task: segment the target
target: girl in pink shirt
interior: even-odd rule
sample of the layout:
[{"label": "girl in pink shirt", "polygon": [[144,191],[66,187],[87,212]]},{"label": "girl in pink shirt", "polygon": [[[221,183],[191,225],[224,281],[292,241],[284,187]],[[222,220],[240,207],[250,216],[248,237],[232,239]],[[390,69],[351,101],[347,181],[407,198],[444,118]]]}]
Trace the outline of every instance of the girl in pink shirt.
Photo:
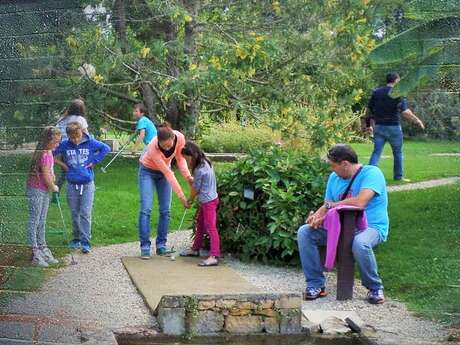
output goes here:
[{"label": "girl in pink shirt", "polygon": [[53,170],[54,162],[52,151],[60,144],[61,134],[58,128],[49,126],[45,128],[42,133],[32,158],[29,175],[27,181],[27,195],[29,203],[29,211],[28,234],[29,242],[32,248],[33,259],[32,260],[33,264],[43,267],[48,267],[49,264],[54,264],[58,262],[53,256],[46,244],[45,237],[45,230],[46,220],[49,202],[49,192],[57,192],[60,190],[54,182],[55,178]]},{"label": "girl in pink shirt", "polygon": [[150,142],[140,160],[139,177],[140,204],[139,223],[139,230],[141,253],[141,258],[146,259],[150,259],[150,250],[151,246],[150,235],[150,218],[152,207],[154,190],[156,191],[159,207],[159,219],[157,228],[156,249],[156,255],[164,255],[173,252],[166,249],[167,236],[170,218],[170,214],[172,189],[181,201],[184,207],[188,208],[189,204],[186,197],[171,168],[171,162],[175,157],[177,166],[180,172],[191,186],[193,182],[193,178],[190,173],[186,161],[181,152],[185,144],[185,138],[183,134],[170,128],[168,124],[163,124],[159,126],[157,136]]}]

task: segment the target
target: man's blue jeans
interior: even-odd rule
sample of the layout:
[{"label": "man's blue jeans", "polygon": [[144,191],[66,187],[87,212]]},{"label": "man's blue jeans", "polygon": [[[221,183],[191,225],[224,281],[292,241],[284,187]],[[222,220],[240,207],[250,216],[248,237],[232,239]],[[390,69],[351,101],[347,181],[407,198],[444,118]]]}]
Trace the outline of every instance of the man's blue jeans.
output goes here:
[{"label": "man's blue jeans", "polygon": [[[325,246],[327,242],[327,232],[323,229],[313,229],[307,224],[300,227],[297,234],[300,257],[302,266],[308,287],[317,288],[321,288],[325,287],[324,265],[320,261],[319,246]],[[378,231],[371,228],[365,230],[356,232],[352,246],[352,250],[354,258],[360,268],[362,284],[369,289],[383,289],[383,284],[378,274],[377,263],[372,248],[381,242]]]},{"label": "man's blue jeans", "polygon": [[370,165],[378,166],[379,161],[386,141],[390,143],[393,153],[394,162],[393,175],[394,179],[398,180],[402,179],[403,175],[403,155],[402,151],[403,145],[403,135],[402,130],[400,125],[389,126],[381,125],[376,125],[374,131],[374,149],[369,162]]},{"label": "man's blue jeans", "polygon": [[139,216],[139,234],[141,250],[150,250],[151,245],[150,236],[151,231],[150,222],[153,200],[153,194],[156,189],[158,198],[159,208],[159,219],[157,229],[156,248],[166,248],[167,236],[169,226],[172,190],[170,185],[163,174],[159,171],[148,169],[141,164],[139,170],[140,211]]}]

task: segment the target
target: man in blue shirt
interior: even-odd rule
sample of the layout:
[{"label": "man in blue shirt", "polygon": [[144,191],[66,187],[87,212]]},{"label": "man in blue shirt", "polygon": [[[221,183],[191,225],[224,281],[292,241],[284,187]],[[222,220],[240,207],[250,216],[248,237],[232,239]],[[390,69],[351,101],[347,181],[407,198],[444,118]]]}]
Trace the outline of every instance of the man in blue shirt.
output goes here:
[{"label": "man in blue shirt", "polygon": [[325,246],[327,241],[327,232],[323,227],[323,222],[329,209],[342,205],[356,206],[365,209],[369,228],[362,230],[357,230],[353,240],[352,250],[354,258],[360,268],[362,284],[369,289],[368,298],[369,303],[378,304],[384,302],[383,285],[378,273],[377,264],[372,248],[385,241],[388,235],[389,221],[387,209],[388,202],[385,179],[379,168],[371,165],[362,166],[358,161],[357,155],[349,145],[337,144],[330,149],[327,156],[332,172],[328,180],[325,196],[325,203],[315,212],[311,211],[304,225],[298,229],[298,246],[302,265],[307,285],[304,295],[304,299],[311,300],[327,295],[325,288],[325,277],[323,273],[318,246]]},{"label": "man in blue shirt", "polygon": [[392,148],[394,160],[394,180],[399,180],[410,181],[403,178],[403,156],[402,152],[403,142],[403,135],[400,122],[400,113],[406,118],[415,122],[420,128],[424,129],[423,123],[408,107],[406,99],[401,97],[393,98],[390,95],[394,86],[400,81],[400,76],[396,73],[389,73],[386,77],[387,85],[374,90],[368,104],[366,125],[369,132],[373,132],[374,142],[374,149],[369,164],[377,166],[386,141],[389,142]]}]

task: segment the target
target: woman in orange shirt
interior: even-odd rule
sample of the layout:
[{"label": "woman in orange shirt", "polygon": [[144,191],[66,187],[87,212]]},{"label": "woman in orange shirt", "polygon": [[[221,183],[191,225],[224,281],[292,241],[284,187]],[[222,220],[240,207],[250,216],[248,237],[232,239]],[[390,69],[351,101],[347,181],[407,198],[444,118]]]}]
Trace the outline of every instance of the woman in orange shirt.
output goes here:
[{"label": "woman in orange shirt", "polygon": [[169,226],[172,190],[174,191],[181,201],[184,207],[188,208],[189,204],[186,197],[171,168],[171,161],[175,158],[179,171],[191,186],[193,179],[190,173],[185,159],[182,155],[181,151],[185,145],[185,138],[183,134],[176,130],[172,130],[168,124],[163,124],[159,126],[157,135],[149,144],[145,153],[140,159],[139,178],[140,203],[139,222],[139,232],[141,252],[141,258],[146,259],[150,259],[150,250],[151,246],[150,235],[150,218],[152,207],[154,190],[156,190],[159,206],[159,219],[157,228],[156,249],[156,255],[164,255],[172,252],[166,249],[167,235]]}]

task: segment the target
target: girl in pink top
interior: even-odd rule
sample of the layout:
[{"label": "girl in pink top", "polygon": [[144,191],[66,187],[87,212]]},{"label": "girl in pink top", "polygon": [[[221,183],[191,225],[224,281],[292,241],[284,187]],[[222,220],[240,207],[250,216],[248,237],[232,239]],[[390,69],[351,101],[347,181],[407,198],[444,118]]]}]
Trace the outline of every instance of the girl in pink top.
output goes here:
[{"label": "girl in pink top", "polygon": [[141,258],[146,259],[150,258],[150,250],[151,246],[150,235],[150,218],[153,200],[153,194],[156,190],[159,206],[159,219],[157,228],[156,249],[156,255],[164,255],[172,252],[166,249],[167,235],[169,226],[172,190],[174,191],[181,201],[184,207],[188,208],[189,204],[186,197],[171,168],[171,162],[175,157],[178,168],[180,172],[191,186],[193,182],[193,178],[190,173],[186,161],[181,152],[185,144],[185,138],[183,134],[170,128],[168,124],[163,124],[159,126],[157,136],[148,144],[145,154],[140,158],[139,179],[140,202],[139,225],[139,230],[141,253]]},{"label": "girl in pink top", "polygon": [[27,181],[27,195],[29,203],[29,211],[28,234],[29,242],[32,248],[33,259],[32,260],[33,264],[43,267],[48,267],[49,264],[54,264],[58,262],[53,256],[46,244],[45,237],[45,229],[49,200],[49,192],[58,192],[60,188],[54,183],[55,178],[53,170],[54,162],[52,151],[57,147],[60,142],[61,136],[60,130],[55,127],[46,127],[42,133],[33,156]]}]

